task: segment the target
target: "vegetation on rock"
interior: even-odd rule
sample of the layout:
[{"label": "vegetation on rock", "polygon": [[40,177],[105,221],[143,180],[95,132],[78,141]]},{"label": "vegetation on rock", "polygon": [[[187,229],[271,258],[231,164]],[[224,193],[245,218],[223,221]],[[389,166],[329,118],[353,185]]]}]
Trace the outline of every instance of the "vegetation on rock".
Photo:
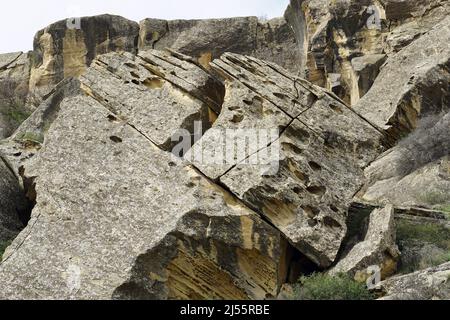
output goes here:
[{"label": "vegetation on rock", "polygon": [[341,274],[334,276],[327,275],[327,274],[316,273],[307,277],[301,277],[300,282],[295,291],[295,298],[299,300],[371,300],[375,298],[368,290],[364,284],[357,282],[345,274]]}]

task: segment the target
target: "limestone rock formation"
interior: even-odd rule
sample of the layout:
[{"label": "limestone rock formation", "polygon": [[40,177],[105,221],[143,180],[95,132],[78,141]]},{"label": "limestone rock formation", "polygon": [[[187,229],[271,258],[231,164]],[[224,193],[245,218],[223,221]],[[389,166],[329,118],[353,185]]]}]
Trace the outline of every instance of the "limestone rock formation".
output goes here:
[{"label": "limestone rock formation", "polygon": [[[402,1],[390,0],[341,0],[337,1],[325,0],[292,0],[286,15],[297,22],[296,30],[304,46],[302,56],[306,57],[305,66],[307,79],[314,83],[332,90],[348,103],[354,105],[367,93],[370,86],[376,78],[380,70],[379,60],[367,58],[386,54],[392,56],[428,32],[448,16],[450,12],[450,5],[448,1],[434,0]],[[371,70],[370,74],[360,72],[356,66],[359,59],[369,59]],[[437,45],[447,43],[439,40]],[[404,70],[411,69],[405,66]]]},{"label": "limestone rock formation", "polygon": [[450,94],[450,77],[448,71],[450,64],[450,49],[448,45],[450,38],[450,18],[449,16],[427,33],[392,57],[388,59],[370,92],[354,107],[358,112],[380,128],[396,139],[416,128],[421,116],[440,112],[448,109],[448,105]]},{"label": "limestone rock formation", "polygon": [[396,232],[393,206],[389,205],[382,209],[376,209],[370,215],[369,222],[364,240],[353,247],[350,252],[333,267],[330,274],[349,273],[358,281],[365,282],[372,273],[368,268],[375,266],[380,267],[381,278],[385,279],[395,273],[399,256],[399,252],[396,243]]},{"label": "limestone rock formation", "polygon": [[[223,87],[221,83],[193,63],[182,59],[188,59],[182,56],[151,50],[146,52],[142,52],[136,57],[130,54],[110,54],[104,55],[95,60],[92,66],[80,79],[83,90],[98,100],[117,115],[119,120],[126,120],[158,146],[167,151],[171,151],[174,143],[173,138],[180,129],[188,130],[190,134],[194,133],[193,125],[196,120],[202,123],[205,130],[209,128],[216,118],[215,113],[220,112],[223,96]],[[170,110],[170,116],[160,110]]]},{"label": "limestone rock formation", "polygon": [[410,274],[391,278],[381,283],[382,291],[384,294],[382,300],[447,300],[450,295],[450,284],[449,280],[450,272],[450,262],[439,266],[420,271]]},{"label": "limestone rock formation", "polygon": [[80,18],[78,22],[68,19],[57,22],[40,31],[35,35],[29,89],[40,96],[48,94],[56,84],[65,78],[79,76],[84,72],[97,55],[114,51],[136,52],[139,30],[139,25],[122,17],[109,15]]},{"label": "limestone rock formation", "polygon": [[140,24],[139,50],[162,49],[169,48],[195,58],[199,63],[208,68],[211,61],[219,57],[226,52],[250,55],[279,64],[295,73],[300,72],[300,50],[290,24],[283,18],[278,18],[267,21],[259,21],[257,17],[244,17],[240,18],[197,20],[177,20],[169,21],[154,19],[144,19]]},{"label": "limestone rock formation", "polygon": [[[201,175],[196,169],[157,147],[147,135],[138,129],[139,124],[130,116],[129,121],[122,118],[120,112],[126,112],[127,107],[120,104],[119,97],[103,96],[118,109],[110,108],[104,99],[83,87],[90,96],[73,93],[76,83],[69,81],[22,126],[39,128],[43,125],[38,120],[45,109],[52,124],[45,132],[45,142],[40,151],[23,165],[22,175],[34,191],[28,194],[36,204],[27,227],[15,240],[5,254],[0,269],[2,298],[18,298],[149,299],[186,298],[217,299],[259,299],[276,296],[287,275],[289,245],[277,230],[265,222],[230,193]],[[122,54],[110,54],[99,58],[107,60],[116,67],[117,78],[125,63],[132,63]],[[181,89],[175,86],[167,88],[168,94],[184,96],[183,103],[187,110],[194,98],[188,92],[178,93]],[[55,103],[59,93],[65,96],[61,103]],[[201,71],[192,65],[192,76]],[[151,94],[156,88],[142,86]],[[203,82],[199,82],[196,92],[201,92]],[[153,77],[163,73],[154,69]],[[161,129],[170,132],[171,124]],[[153,51],[145,55],[154,59]],[[97,72],[97,66],[91,66],[92,72]],[[187,62],[177,61],[186,68]]]},{"label": "limestone rock formation", "polygon": [[33,52],[0,54],[0,256],[0,299],[295,299],[298,278],[315,273],[346,273],[363,284],[378,266],[383,280],[375,293],[382,299],[449,299],[450,201],[450,61],[450,0],[292,0],[283,17],[267,20],[251,17],[199,20],[172,20],[145,19],[139,24],[118,16],[106,15],[59,21],[36,33]]},{"label": "limestone rock formation", "polygon": [[[213,179],[218,180],[248,205],[259,212],[279,229],[303,254],[322,267],[328,267],[335,259],[346,232],[345,220],[346,212],[353,196],[362,185],[362,169],[376,157],[381,147],[382,135],[373,127],[336,98],[322,89],[293,76],[283,69],[272,64],[255,59],[234,54],[226,54],[211,64],[212,69],[226,79],[228,83],[223,112],[211,130],[202,137],[187,156],[204,174]],[[224,129],[240,128],[277,129],[278,134],[267,139],[263,145],[259,145],[254,137],[250,137],[251,151],[242,153],[223,164],[209,162],[194,155],[203,153],[225,152],[226,144],[220,140]],[[259,162],[272,153],[279,153],[279,163],[274,174],[270,174],[270,162]]]}]

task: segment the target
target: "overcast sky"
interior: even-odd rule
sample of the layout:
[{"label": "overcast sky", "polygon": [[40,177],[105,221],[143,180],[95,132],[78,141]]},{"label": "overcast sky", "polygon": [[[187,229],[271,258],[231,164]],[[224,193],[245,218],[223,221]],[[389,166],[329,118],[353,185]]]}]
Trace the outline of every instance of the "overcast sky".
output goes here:
[{"label": "overcast sky", "polygon": [[37,31],[54,22],[69,17],[88,16],[106,13],[120,15],[137,22],[145,18],[178,19],[215,18],[241,16],[262,16],[273,17],[282,16],[289,0],[163,0],[40,0],[36,1],[24,0],[2,1],[0,16],[0,53],[31,50],[34,35]]}]

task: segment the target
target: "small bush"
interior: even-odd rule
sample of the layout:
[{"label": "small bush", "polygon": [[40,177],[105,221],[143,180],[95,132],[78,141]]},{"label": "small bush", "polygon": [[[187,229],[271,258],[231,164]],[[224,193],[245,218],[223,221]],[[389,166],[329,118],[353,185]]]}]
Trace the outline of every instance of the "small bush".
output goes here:
[{"label": "small bush", "polygon": [[425,223],[416,223],[401,220],[397,222],[397,239],[400,251],[403,251],[399,268],[399,273],[404,274],[440,265],[446,262],[450,261],[450,230],[444,226],[439,224]]},{"label": "small bush", "polygon": [[0,242],[0,262],[2,259],[2,257],[6,249],[11,243],[11,241],[8,241],[4,242]]},{"label": "small bush", "polygon": [[420,200],[424,201],[426,203],[434,206],[438,205],[442,205],[450,202],[450,194],[449,192],[439,191],[433,191],[425,193],[424,194],[420,196]]},{"label": "small bush", "polygon": [[296,288],[295,293],[296,298],[300,300],[371,300],[375,298],[367,289],[365,285],[357,282],[347,275],[343,274],[336,276],[332,276],[325,274],[316,273],[308,277],[301,277],[299,286]]},{"label": "small bush", "polygon": [[397,223],[397,239],[399,242],[410,241],[414,240],[417,241],[433,244],[441,248],[446,249],[446,248],[450,249],[450,230],[442,225],[429,223],[425,223],[419,224],[406,221],[402,221]]},{"label": "small bush", "polygon": [[44,136],[42,133],[26,132],[20,136],[20,140],[24,141],[28,141],[35,142],[41,144],[44,142]]},{"label": "small bush", "polygon": [[402,158],[397,166],[398,175],[405,176],[429,163],[436,161],[450,154],[450,136],[448,133],[448,129],[450,126],[450,113],[445,114],[438,114],[426,116],[420,120],[416,130],[398,143],[398,147],[401,148],[403,157]]}]

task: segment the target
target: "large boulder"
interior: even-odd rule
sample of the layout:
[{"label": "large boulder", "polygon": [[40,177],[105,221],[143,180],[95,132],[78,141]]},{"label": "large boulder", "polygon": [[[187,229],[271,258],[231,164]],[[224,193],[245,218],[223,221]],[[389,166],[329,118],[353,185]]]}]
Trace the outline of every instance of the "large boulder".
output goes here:
[{"label": "large boulder", "polygon": [[[112,113],[92,98],[80,96],[64,100],[57,118],[48,132],[43,150],[25,168],[26,177],[34,180],[37,203],[28,226],[7,251],[0,272],[2,280],[0,285],[2,298],[95,298],[99,299],[120,298],[263,298],[267,295],[275,296],[283,279],[283,253],[288,245],[282,241],[280,234],[224,190],[205,179],[193,169],[159,149],[141,133],[126,122],[111,120]],[[254,268],[253,262],[258,260],[258,268]]]},{"label": "large boulder", "polygon": [[205,67],[209,69],[209,62],[220,57],[223,53],[228,52],[251,55],[266,60],[274,62],[297,74],[301,69],[301,51],[290,24],[283,18],[276,18],[265,22],[259,21],[257,17],[243,17],[237,18],[199,20],[170,20],[146,19],[140,22],[139,50],[170,48],[174,50],[193,57]]},{"label": "large boulder", "polygon": [[348,273],[358,281],[365,282],[372,273],[369,268],[377,266],[381,273],[381,279],[385,279],[395,273],[397,268],[397,262],[399,258],[399,251],[396,242],[396,232],[394,214],[394,207],[389,205],[381,209],[375,209],[370,215],[367,231],[363,241],[355,245],[346,256],[337,263],[331,270],[330,274]]},{"label": "large boulder", "polygon": [[387,132],[393,140],[398,139],[416,128],[421,117],[448,109],[450,93],[448,69],[450,65],[450,49],[447,44],[450,40],[450,16],[436,25],[433,29],[387,60],[385,65],[370,91],[361,99],[355,107],[357,111],[381,129]]},{"label": "large boulder", "polygon": [[[382,136],[376,129],[328,92],[290,74],[285,70],[273,64],[256,59],[235,54],[226,54],[211,64],[212,69],[226,79],[227,87],[223,111],[214,125],[193,147],[186,157],[207,176],[220,182],[252,208],[256,210],[277,227],[297,249],[319,266],[328,267],[335,260],[346,231],[346,214],[352,198],[363,183],[363,168],[375,158],[381,149]],[[223,130],[232,130],[236,128],[275,130],[277,135],[271,135],[260,145],[257,138],[250,136],[249,152],[234,156],[233,151],[224,163],[213,163],[195,155],[228,153],[227,143],[220,140]],[[247,137],[241,138],[244,144]]]},{"label": "large boulder", "polygon": [[449,280],[450,274],[450,262],[449,262],[442,265],[406,275],[394,277],[384,281],[381,284],[381,291],[383,294],[382,300],[447,300],[450,296],[450,284]]},{"label": "large boulder", "polygon": [[36,34],[34,40],[34,49],[32,53],[32,60],[30,84],[30,91],[41,97],[49,93],[55,85],[65,78],[79,76],[84,72],[97,55],[117,51],[136,52],[139,32],[139,25],[135,22],[131,21],[119,16],[105,15],[80,18],[79,24],[71,19],[63,20],[50,25]]},{"label": "large boulder", "polygon": [[[7,250],[0,268],[0,297],[10,299],[72,299],[260,299],[277,296],[282,284],[286,281],[293,249],[278,231],[229,192],[202,175],[192,166],[158,147],[154,142],[159,134],[151,129],[160,126],[162,132],[174,130],[174,124],[149,123],[143,127],[113,90],[101,85],[108,80],[98,67],[102,60],[110,66],[110,80],[120,78],[123,84],[131,72],[126,66],[142,77],[164,85],[148,87],[140,83],[131,85],[140,88],[142,97],[158,96],[158,90],[166,90],[169,97],[185,97],[179,102],[187,111],[196,100],[195,95],[208,102],[209,97],[205,90],[206,72],[168,54],[151,51],[138,58],[122,54],[110,54],[100,57],[81,80],[81,93],[76,91],[77,80],[69,80],[60,86],[23,126],[25,131],[33,127],[44,135],[44,141],[36,155],[22,162],[20,171],[36,204],[28,225]],[[151,77],[141,69],[144,58],[156,62],[159,55],[176,64],[160,65],[151,64]],[[173,110],[159,104],[159,112],[171,117],[180,106],[171,103]],[[99,85],[87,88],[89,74],[99,74]],[[159,100],[147,98],[149,102],[141,107],[149,111],[148,118]],[[187,113],[184,120],[176,122],[179,127],[195,120]],[[195,81],[188,86],[183,70]],[[50,119],[47,125],[43,124],[45,110]]]}]

